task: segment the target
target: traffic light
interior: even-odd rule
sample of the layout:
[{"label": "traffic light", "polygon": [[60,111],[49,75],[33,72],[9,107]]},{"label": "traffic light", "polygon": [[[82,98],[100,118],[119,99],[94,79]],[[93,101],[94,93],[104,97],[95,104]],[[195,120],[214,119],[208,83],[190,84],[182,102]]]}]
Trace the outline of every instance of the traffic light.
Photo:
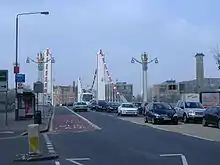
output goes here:
[{"label": "traffic light", "polygon": [[176,90],[177,89],[177,85],[173,84],[171,85],[169,85],[168,88],[170,90]]}]

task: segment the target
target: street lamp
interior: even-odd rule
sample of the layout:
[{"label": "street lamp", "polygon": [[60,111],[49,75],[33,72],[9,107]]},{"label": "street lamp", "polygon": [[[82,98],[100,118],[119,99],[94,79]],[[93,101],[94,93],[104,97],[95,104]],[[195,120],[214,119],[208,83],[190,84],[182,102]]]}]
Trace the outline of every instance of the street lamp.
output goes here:
[{"label": "street lamp", "polygon": [[20,13],[16,15],[16,37],[15,35],[16,39],[16,51],[15,64],[14,68],[15,78],[15,85],[16,101],[15,116],[15,120],[18,120],[19,118],[18,104],[17,93],[18,95],[17,87],[18,83],[17,85],[17,77],[16,79],[18,72],[19,74],[18,58],[18,37],[19,21],[19,16],[28,15],[37,15],[35,14],[49,15],[49,12],[45,11],[41,11],[43,12],[30,12]]},{"label": "street lamp", "polygon": [[141,61],[137,60],[137,59],[133,57],[132,56],[131,63],[135,63],[136,62],[142,65],[143,75],[143,85],[142,83],[143,87],[142,86],[143,90],[143,101],[146,102],[147,102],[147,76],[148,64],[153,63],[151,62],[155,62],[157,65],[158,61],[159,63],[158,58],[155,58],[149,61],[148,56],[148,55],[145,51],[141,56]]}]

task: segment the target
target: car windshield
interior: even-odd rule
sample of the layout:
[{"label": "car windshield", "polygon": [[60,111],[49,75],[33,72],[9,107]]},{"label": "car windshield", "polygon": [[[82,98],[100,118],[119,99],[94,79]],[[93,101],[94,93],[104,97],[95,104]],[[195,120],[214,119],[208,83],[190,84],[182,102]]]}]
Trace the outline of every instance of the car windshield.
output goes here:
[{"label": "car windshield", "polygon": [[158,104],[154,104],[155,109],[160,110],[172,110],[173,109],[169,104],[163,103],[156,103]]},{"label": "car windshield", "polygon": [[106,105],[108,103],[104,100],[99,100],[98,103],[100,105]]},{"label": "car windshield", "polygon": [[142,103],[134,103],[134,106],[139,107],[140,107]]},{"label": "car windshield", "polygon": [[122,107],[129,108],[134,108],[134,105],[132,104],[122,104]]},{"label": "car windshield", "polygon": [[76,105],[88,105],[84,102],[77,102]]},{"label": "car windshield", "polygon": [[185,108],[202,108],[203,109],[204,108],[202,104],[199,102],[186,102],[185,104]]},{"label": "car windshield", "polygon": [[118,103],[110,102],[109,105],[114,106],[119,106],[121,104]]},{"label": "car windshield", "polygon": [[83,94],[82,99],[84,101],[91,101],[93,99],[93,95],[91,94]]}]

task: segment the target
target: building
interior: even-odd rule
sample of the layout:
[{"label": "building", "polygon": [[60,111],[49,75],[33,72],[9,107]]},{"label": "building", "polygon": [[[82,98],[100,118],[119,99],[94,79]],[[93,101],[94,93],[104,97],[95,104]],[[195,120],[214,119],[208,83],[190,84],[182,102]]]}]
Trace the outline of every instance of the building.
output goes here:
[{"label": "building", "polygon": [[174,80],[168,80],[164,82],[163,83],[154,85],[152,89],[152,100],[158,101],[171,102],[175,101],[179,99],[179,83],[178,83]]},{"label": "building", "polygon": [[67,86],[54,86],[54,100],[55,104],[64,104],[73,103],[75,101],[76,95],[74,91],[74,90],[73,86],[69,86],[71,85]]},{"label": "building", "polygon": [[[120,94],[124,96],[127,101],[130,102],[133,100],[133,84],[128,84],[125,82],[117,82],[116,84],[117,90]],[[106,84],[105,87],[105,100],[113,102],[120,102],[120,99],[116,92],[116,91],[113,90],[113,85],[111,84]]]},{"label": "building", "polygon": [[203,81],[203,89],[198,91],[198,83],[197,79],[187,81],[177,82],[174,80],[168,80],[160,84],[157,84],[153,86],[152,93],[152,99],[154,99],[160,101],[165,101],[172,102],[177,100],[180,98],[180,94],[185,93],[196,93],[204,91],[215,91],[219,89],[220,89],[220,78],[205,78],[201,81]]}]

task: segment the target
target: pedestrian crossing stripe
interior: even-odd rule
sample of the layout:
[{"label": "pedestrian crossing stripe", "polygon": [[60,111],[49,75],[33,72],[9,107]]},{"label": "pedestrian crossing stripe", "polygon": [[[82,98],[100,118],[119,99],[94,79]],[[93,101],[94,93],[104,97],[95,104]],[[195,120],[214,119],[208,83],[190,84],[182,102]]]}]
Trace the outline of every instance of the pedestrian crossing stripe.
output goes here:
[{"label": "pedestrian crossing stripe", "polygon": [[35,152],[33,153],[39,152],[39,138],[37,137],[31,137],[29,140],[30,148],[31,152]]}]

